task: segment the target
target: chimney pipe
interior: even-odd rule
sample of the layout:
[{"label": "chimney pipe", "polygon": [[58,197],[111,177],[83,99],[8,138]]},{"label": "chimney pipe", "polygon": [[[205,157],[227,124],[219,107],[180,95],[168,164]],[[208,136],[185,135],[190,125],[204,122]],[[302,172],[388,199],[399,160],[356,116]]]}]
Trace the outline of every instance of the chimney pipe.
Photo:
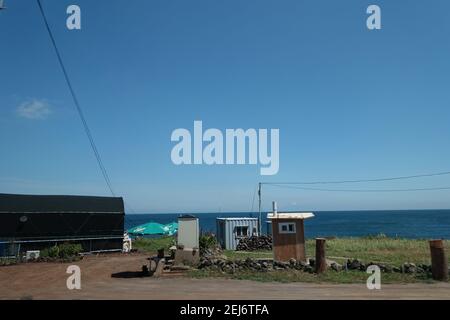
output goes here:
[{"label": "chimney pipe", "polygon": [[275,201],[272,202],[273,210],[273,214],[276,219],[278,213],[277,212],[277,202]]}]

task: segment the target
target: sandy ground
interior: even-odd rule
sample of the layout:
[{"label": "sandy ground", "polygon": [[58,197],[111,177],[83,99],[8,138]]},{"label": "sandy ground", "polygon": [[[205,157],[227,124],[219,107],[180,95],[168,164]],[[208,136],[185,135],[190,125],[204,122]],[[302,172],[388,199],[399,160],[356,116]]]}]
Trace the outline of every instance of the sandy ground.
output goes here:
[{"label": "sandy ground", "polygon": [[[235,299],[239,300],[244,299],[450,299],[450,283],[393,285],[383,285],[381,290],[369,290],[363,285],[358,284],[346,285],[294,283],[265,283],[249,281],[218,279],[191,279],[184,276],[156,278],[147,277],[143,278],[139,277],[141,266],[146,263],[147,256],[140,254],[127,255],[114,254],[103,256],[89,256],[75,263],[81,268],[81,290],[67,290],[66,281],[69,276],[66,272],[69,263],[31,263],[4,267],[0,267],[0,299],[153,299]],[[118,277],[111,277],[114,273]]]}]

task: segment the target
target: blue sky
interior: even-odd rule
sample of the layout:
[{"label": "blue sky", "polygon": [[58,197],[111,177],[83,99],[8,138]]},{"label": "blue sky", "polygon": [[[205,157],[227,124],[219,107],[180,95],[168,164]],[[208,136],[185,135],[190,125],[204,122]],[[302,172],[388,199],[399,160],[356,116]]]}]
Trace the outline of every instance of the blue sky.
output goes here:
[{"label": "blue sky", "polygon": [[[115,189],[136,212],[247,211],[251,209],[253,192],[258,181],[290,181],[373,178],[450,170],[450,102],[450,2],[434,1],[432,6],[423,1],[340,1],[256,0],[86,1],[42,0],[65,63]],[[5,1],[9,9],[0,11],[1,48],[0,57],[0,192],[13,193],[109,195],[66,86],[35,1]],[[205,128],[280,128],[280,170],[276,176],[260,177],[258,166],[174,166],[170,158],[172,131],[177,128],[192,129],[194,120],[202,120]],[[450,208],[450,191],[402,193],[341,193],[280,189],[268,187],[263,190],[263,207],[268,210],[272,200],[277,200],[280,209],[327,210],[372,209]],[[402,188],[450,186],[450,176],[352,186],[360,188]],[[66,7],[77,3],[82,9],[82,31],[69,31],[66,27]],[[382,9],[382,30],[370,31],[366,28],[366,7],[377,3]]]}]

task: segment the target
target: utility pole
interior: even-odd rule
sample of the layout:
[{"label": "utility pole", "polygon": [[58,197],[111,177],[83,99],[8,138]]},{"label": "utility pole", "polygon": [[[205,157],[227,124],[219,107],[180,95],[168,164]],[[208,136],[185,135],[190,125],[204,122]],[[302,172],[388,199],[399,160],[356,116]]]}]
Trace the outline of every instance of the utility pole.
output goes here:
[{"label": "utility pole", "polygon": [[263,235],[262,234],[262,221],[261,204],[261,186],[262,186],[261,182],[259,182],[258,186],[258,190],[259,208],[259,236]]}]

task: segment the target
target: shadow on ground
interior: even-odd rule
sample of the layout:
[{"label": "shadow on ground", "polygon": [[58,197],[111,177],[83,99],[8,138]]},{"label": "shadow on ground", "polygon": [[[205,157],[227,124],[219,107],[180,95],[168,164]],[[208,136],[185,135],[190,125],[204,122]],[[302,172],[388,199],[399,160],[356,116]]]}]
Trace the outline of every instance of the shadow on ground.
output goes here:
[{"label": "shadow on ground", "polygon": [[114,278],[138,278],[145,277],[145,274],[141,271],[123,271],[125,272],[120,272],[111,274],[111,277]]}]

